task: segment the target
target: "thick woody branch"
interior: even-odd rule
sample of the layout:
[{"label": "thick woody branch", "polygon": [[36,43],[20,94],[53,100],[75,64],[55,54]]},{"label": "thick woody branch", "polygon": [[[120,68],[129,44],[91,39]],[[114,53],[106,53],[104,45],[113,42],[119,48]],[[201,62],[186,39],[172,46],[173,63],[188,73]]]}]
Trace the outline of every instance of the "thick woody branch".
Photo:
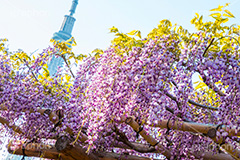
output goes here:
[{"label": "thick woody branch", "polygon": [[[209,125],[196,123],[190,122],[182,122],[169,120],[160,120],[159,119],[158,124],[154,125],[154,127],[167,128],[169,127],[171,129],[183,131],[186,131],[196,133],[200,133],[205,135],[212,139],[215,143],[219,144],[222,148],[223,149],[227,152],[233,157],[238,159],[239,157],[240,159],[240,151],[236,149],[235,148],[232,144],[226,143],[225,142],[223,137],[216,138],[216,134],[217,130],[216,131],[217,126],[215,125]],[[240,132],[239,131],[235,132],[236,128],[237,127],[230,129],[230,127],[224,125],[220,127],[227,132],[228,132],[228,136],[240,136]]]},{"label": "thick woody branch", "polygon": [[150,146],[146,147],[140,147],[129,141],[127,137],[124,133],[120,132],[116,126],[115,128],[115,132],[118,133],[116,134],[120,136],[119,140],[125,144],[132,149],[138,152],[143,153],[150,153],[155,151],[157,150],[153,147],[148,147]]},{"label": "thick woody branch", "polygon": [[[124,122],[132,127],[134,131],[138,132],[150,145],[154,146],[158,146],[160,150],[164,151],[163,152],[162,154],[169,158],[171,157],[171,152],[167,150],[151,136],[143,129],[143,130],[139,132],[139,129],[140,131],[140,127],[139,124],[135,121],[133,117],[122,117],[122,122]],[[230,156],[234,158],[239,159],[240,152],[238,150],[237,151],[233,145],[225,143],[226,144],[221,145],[221,148],[225,150]],[[214,142],[218,144],[222,144],[224,142],[223,139],[223,138],[217,140],[216,137],[216,136],[211,138],[210,136],[209,136]],[[195,155],[194,153],[194,156],[202,156],[198,154]],[[167,123],[165,123],[165,126],[167,126]]]},{"label": "thick woody branch", "polygon": [[[20,142],[21,143],[16,146],[11,141],[8,146],[8,152],[12,154],[20,155],[24,155],[30,157],[38,157],[52,159],[58,159],[60,158],[64,160],[98,160],[99,158],[91,153],[89,154],[86,153],[86,149],[84,149],[81,147],[74,147],[70,145],[64,141],[63,142],[61,138],[59,139],[58,139],[55,145],[55,146],[36,143],[23,144]],[[62,148],[61,149],[61,150],[58,149]],[[24,147],[24,151],[23,149]]]},{"label": "thick woody branch", "polygon": [[[12,143],[12,141],[10,141],[9,145],[8,143],[8,148],[7,148],[9,153],[16,155],[24,155],[24,154],[28,157],[38,157],[52,159],[57,159],[62,158],[64,160],[74,160],[74,159],[68,156],[63,154],[63,153],[58,152],[54,146],[47,145],[34,143],[31,143],[24,147],[23,146],[23,144],[17,145],[17,146]],[[25,148],[24,152],[23,149],[24,148]]]},{"label": "thick woody branch", "polygon": [[[91,155],[87,154],[86,155],[86,150],[79,146],[72,147],[68,146],[65,150],[59,151],[53,146],[41,144],[33,143],[31,143],[26,146],[24,151],[26,156],[29,157],[38,157],[52,159],[72,160],[92,160],[96,159],[103,160],[120,160],[118,159],[125,160],[151,160],[150,158],[134,156],[133,155],[121,154],[106,152],[100,152],[92,153]],[[10,142],[8,146],[8,152],[12,154],[19,155],[24,155],[22,150],[23,146],[24,145],[20,145],[15,149],[11,149],[16,146]]]},{"label": "thick woody branch", "polygon": [[121,154],[106,152],[97,152],[96,154],[100,159],[101,160],[157,160],[159,159],[155,159],[144,157],[135,156],[126,154]]},{"label": "thick woody branch", "polygon": [[[184,122],[169,120],[169,122],[168,124],[168,120],[166,120],[162,119],[164,120],[159,120],[157,124],[151,125],[153,124],[148,124],[151,126],[163,128],[168,128],[168,127],[174,130],[186,131],[195,133],[199,133],[207,135],[209,135],[209,137],[213,137],[216,136],[216,131],[217,125],[212,125],[199,123],[191,122]],[[222,129],[226,132],[228,132],[228,136],[240,136],[240,131],[235,132],[237,127],[231,128],[230,130],[230,127],[225,125],[222,125],[221,128]]]},{"label": "thick woody branch", "polygon": [[172,157],[171,156],[171,152],[167,150],[156,140],[143,129],[140,132],[140,127],[138,123],[135,121],[133,117],[122,117],[122,122],[124,122],[132,127],[134,131],[139,132],[140,135],[152,146],[156,146],[162,151],[161,154],[162,154],[168,158]]},{"label": "thick woody branch", "polygon": [[210,137],[213,141],[219,145],[220,149],[226,152],[230,155],[235,159],[240,159],[240,150],[233,145],[229,143],[226,143],[224,138],[222,137],[221,137],[218,139],[215,137],[212,138]]},{"label": "thick woody branch", "polygon": [[[201,159],[199,158],[203,158],[203,160],[211,160],[209,159],[214,160],[234,160],[230,155],[223,153],[221,153],[217,154],[210,151],[200,151],[202,152],[197,151],[199,152],[194,152],[192,153],[195,157]],[[137,143],[135,142],[130,142],[139,148],[149,148],[149,145]],[[127,149],[131,149],[130,147],[124,144],[125,145],[115,145],[114,147]],[[157,153],[160,152],[156,150],[152,153]]]},{"label": "thick woody branch", "polygon": [[99,160],[99,158],[95,155],[92,153],[88,153],[87,155],[87,150],[81,147],[75,146],[75,147],[71,145],[70,144],[71,141],[68,137],[64,136],[58,138],[55,144],[56,149],[60,152],[64,153],[66,155],[71,155],[71,157],[75,158],[73,159],[77,159],[94,160]]},{"label": "thick woody branch", "polygon": [[[135,142],[130,142],[130,143],[141,150],[148,150],[150,148],[149,145],[145,144],[143,144]],[[114,144],[113,147],[117,148],[128,149],[133,149],[131,147],[124,143],[121,144],[117,143],[118,144]],[[156,150],[151,153],[156,153],[160,152]]]},{"label": "thick woody branch", "polygon": [[228,154],[222,153],[216,154],[212,152],[206,152],[202,151],[204,152],[198,152],[192,153],[195,157],[200,159],[202,158],[204,160],[234,160],[234,158]]}]

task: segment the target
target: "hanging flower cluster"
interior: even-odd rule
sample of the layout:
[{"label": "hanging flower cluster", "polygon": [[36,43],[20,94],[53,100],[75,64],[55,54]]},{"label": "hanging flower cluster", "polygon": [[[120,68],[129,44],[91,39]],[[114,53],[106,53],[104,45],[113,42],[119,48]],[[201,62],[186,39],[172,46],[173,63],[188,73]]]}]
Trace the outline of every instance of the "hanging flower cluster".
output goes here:
[{"label": "hanging flower cluster", "polygon": [[[186,159],[202,158],[201,151],[211,151],[211,153],[217,153],[219,149],[218,145],[231,144],[234,149],[238,148],[237,143],[240,130],[239,125],[240,107],[240,68],[239,45],[231,37],[225,46],[220,39],[216,40],[206,32],[195,33],[190,36],[181,28],[178,34],[172,31],[170,21],[166,20],[145,39],[137,40],[119,32],[116,28],[111,31],[121,36],[113,42],[117,42],[104,51],[100,51],[96,56],[84,58],[86,56],[75,56],[69,49],[67,45],[54,43],[54,47],[49,47],[40,54],[32,59],[22,52],[12,53],[4,49],[4,45],[0,44],[2,53],[0,57],[0,121],[12,136],[16,139],[30,139],[41,142],[47,139],[57,139],[63,135],[69,138],[73,146],[77,145],[87,149],[88,154],[100,151],[113,151],[119,153],[125,152],[129,154],[156,157],[153,153],[158,151],[168,157],[168,150],[171,154],[170,158],[179,157]],[[53,55],[64,58],[67,70],[71,72],[71,76],[64,73],[60,67],[57,73],[51,77],[47,68],[47,64]],[[203,128],[200,132],[193,127],[183,127],[187,123],[206,125],[217,126],[206,132]],[[74,76],[70,64],[70,56],[77,60],[85,58],[79,66]],[[136,35],[141,38],[140,31],[133,31],[128,35]],[[138,149],[139,144],[144,145],[144,149]],[[195,79],[199,78],[197,88]],[[215,48],[209,49],[214,42]],[[64,49],[58,49],[62,45]]]}]

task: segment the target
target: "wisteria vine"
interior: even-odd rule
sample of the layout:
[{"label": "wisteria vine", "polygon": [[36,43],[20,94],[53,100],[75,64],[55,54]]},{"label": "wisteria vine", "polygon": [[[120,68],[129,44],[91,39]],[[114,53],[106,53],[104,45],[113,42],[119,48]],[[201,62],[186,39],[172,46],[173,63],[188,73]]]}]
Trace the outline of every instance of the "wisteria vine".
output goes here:
[{"label": "wisteria vine", "polygon": [[[114,45],[110,47],[97,57],[87,57],[79,66],[72,84],[66,87],[62,85],[61,78],[63,73],[59,70],[55,77],[47,79],[38,79],[42,73],[43,67],[58,50],[54,48],[48,48],[33,61],[25,60],[22,67],[16,72],[11,65],[11,55],[7,53],[0,55],[0,116],[10,122],[8,128],[9,133],[17,139],[33,139],[41,141],[47,138],[54,139],[63,133],[73,139],[72,144],[83,146],[89,152],[94,152],[102,150],[120,153],[127,151],[131,154],[154,157],[159,145],[153,146],[148,150],[143,151],[134,147],[133,143],[149,144],[144,137],[139,135],[143,129],[167,150],[171,151],[172,158],[177,157],[188,159],[194,158],[196,151],[207,150],[206,146],[213,146],[214,153],[218,153],[218,142],[203,134],[197,134],[181,130],[174,130],[168,127],[164,129],[157,125],[164,119],[171,123],[180,122],[191,122],[215,125],[227,125],[230,130],[234,128],[236,135],[230,136],[227,130],[221,129],[217,131],[217,139],[224,138],[224,142],[233,144],[236,148],[236,139],[239,132],[240,80],[240,69],[239,46],[233,43],[234,50],[207,51],[212,37],[202,37],[199,32],[200,38],[194,38],[189,42],[184,44],[172,38],[171,35],[158,37],[151,39],[143,39],[144,47],[134,47],[130,50],[123,48],[120,53]],[[210,102],[207,98],[204,90],[195,90],[193,83],[193,78],[197,74],[201,77],[206,86],[214,91]],[[134,117],[142,130],[137,132],[123,120],[129,117]],[[17,124],[21,129],[20,134],[15,134],[10,127]],[[48,118],[51,112],[61,113],[61,116]],[[119,146],[129,145],[130,149],[123,149]],[[86,136],[86,141],[81,141],[82,136]],[[180,50],[180,54],[176,54],[176,50]],[[55,124],[57,118],[59,125]],[[40,111],[45,109],[44,114]],[[199,146],[194,148],[191,146]]]}]

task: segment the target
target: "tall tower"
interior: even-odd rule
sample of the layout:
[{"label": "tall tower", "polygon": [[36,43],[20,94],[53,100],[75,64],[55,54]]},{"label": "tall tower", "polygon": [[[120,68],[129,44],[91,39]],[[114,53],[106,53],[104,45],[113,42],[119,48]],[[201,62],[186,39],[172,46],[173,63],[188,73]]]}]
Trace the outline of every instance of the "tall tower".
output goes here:
[{"label": "tall tower", "polygon": [[[72,5],[70,11],[69,9],[70,13],[69,15],[65,15],[64,18],[62,25],[59,31],[53,34],[53,39],[61,42],[66,41],[72,37],[71,32],[72,34],[73,27],[76,20],[73,16],[74,12],[75,13],[77,5],[78,5],[78,0],[73,0],[72,3]],[[49,72],[51,76],[55,74],[57,72],[58,66],[63,66],[64,61],[61,57],[57,58],[54,56],[53,55],[52,59],[48,65]]]}]

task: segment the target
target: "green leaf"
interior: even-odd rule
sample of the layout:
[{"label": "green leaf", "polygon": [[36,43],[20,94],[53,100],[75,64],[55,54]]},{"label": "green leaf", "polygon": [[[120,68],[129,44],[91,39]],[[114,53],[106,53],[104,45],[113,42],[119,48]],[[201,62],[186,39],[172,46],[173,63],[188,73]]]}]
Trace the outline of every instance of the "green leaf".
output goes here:
[{"label": "green leaf", "polygon": [[223,11],[228,14],[230,17],[231,18],[235,18],[235,17],[230,11],[226,10]]},{"label": "green leaf", "polygon": [[46,78],[47,77],[50,75],[48,69],[47,68],[43,68],[45,72],[43,72],[43,74]]},{"label": "green leaf", "polygon": [[226,3],[225,6],[229,6],[230,3]]},{"label": "green leaf", "polygon": [[67,82],[68,84],[71,78],[71,76],[67,74],[66,73],[65,78]]},{"label": "green leaf", "polygon": [[199,19],[199,23],[202,23],[203,17],[202,15]]},{"label": "green leaf", "polygon": [[197,13],[195,13],[197,17],[198,18],[199,18],[199,14]]},{"label": "green leaf", "polygon": [[[102,50],[98,48],[97,48],[93,50],[92,53],[96,53],[103,54],[103,50]],[[81,54],[77,57],[88,57],[85,55]]]},{"label": "green leaf", "polygon": [[43,65],[44,68],[42,69],[48,69],[48,65],[46,64]]},{"label": "green leaf", "polygon": [[110,28],[110,32],[113,33],[119,32],[118,31],[118,29],[117,28],[113,26],[114,27]]},{"label": "green leaf", "polygon": [[194,24],[196,20],[196,17],[191,20],[191,24]]},{"label": "green leaf", "polygon": [[138,31],[136,36],[140,38],[141,38],[141,33],[142,32]]},{"label": "green leaf", "polygon": [[218,8],[211,9],[210,11],[222,11],[223,6],[220,6],[219,4]]},{"label": "green leaf", "polygon": [[211,16],[218,21],[221,21],[223,19],[221,17]]},{"label": "green leaf", "polygon": [[227,18],[225,18],[220,21],[223,23],[229,22],[227,21],[230,19]]},{"label": "green leaf", "polygon": [[128,33],[126,34],[130,35],[134,35],[139,31],[136,30],[134,30]]},{"label": "green leaf", "polygon": [[232,18],[233,17],[225,13],[223,13],[223,16],[226,17]]},{"label": "green leaf", "polygon": [[196,91],[197,89],[201,89],[205,87],[206,86],[205,83],[201,82],[195,87]]},{"label": "green leaf", "polygon": [[203,81],[202,77],[200,75],[198,76],[201,81]]},{"label": "green leaf", "polygon": [[122,33],[116,33],[115,36],[122,36]]},{"label": "green leaf", "polygon": [[193,82],[193,84],[197,84],[201,82],[197,81],[195,82]]},{"label": "green leaf", "polygon": [[220,17],[222,15],[219,13],[213,13],[208,16],[214,17],[215,16]]}]

